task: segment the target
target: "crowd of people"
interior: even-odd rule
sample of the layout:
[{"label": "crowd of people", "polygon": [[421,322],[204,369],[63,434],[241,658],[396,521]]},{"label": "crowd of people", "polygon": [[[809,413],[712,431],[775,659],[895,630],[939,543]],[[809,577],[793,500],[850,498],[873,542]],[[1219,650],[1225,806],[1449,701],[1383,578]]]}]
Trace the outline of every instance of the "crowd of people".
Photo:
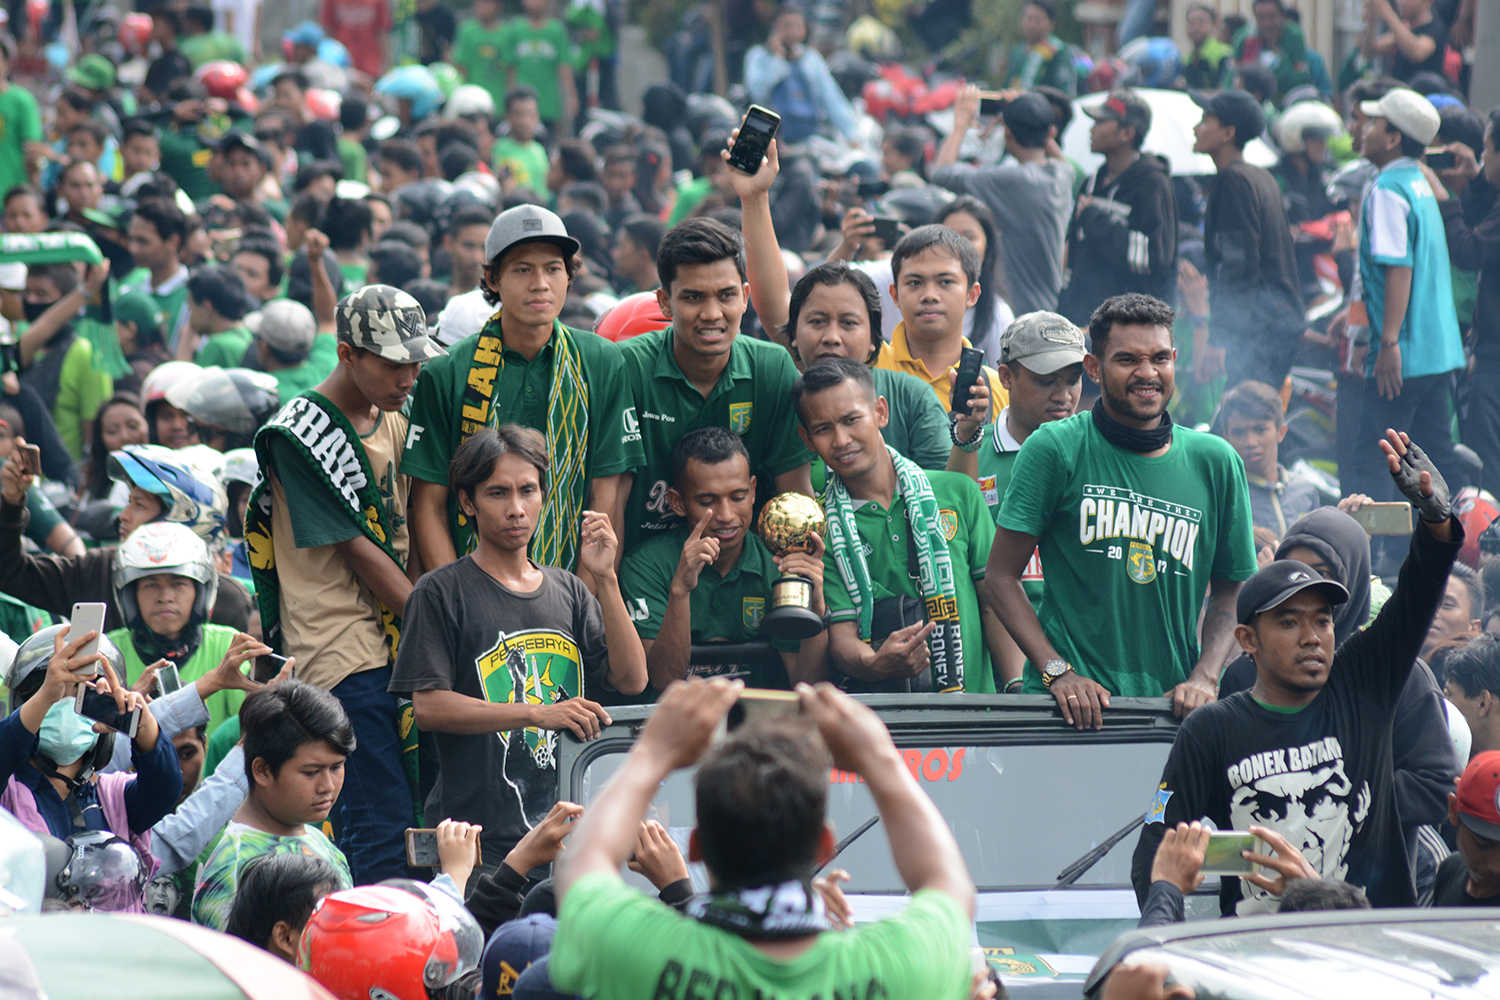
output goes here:
[{"label": "crowd of people", "polygon": [[[88,11],[77,26],[30,19],[0,41],[0,651],[9,712],[0,723],[0,848],[46,841],[48,906],[169,915],[238,937],[307,971],[339,996],[686,996],[938,990],[987,1000],[1002,986],[971,966],[974,889],[951,833],[859,693],[1050,695],[1066,727],[1107,727],[1112,697],[1167,697],[1182,724],[1163,774],[1130,774],[1148,808],[1131,870],[1146,924],[1181,920],[1212,828],[1256,832],[1265,873],[1221,883],[1225,915],[1340,906],[1497,905],[1500,879],[1500,509],[1500,108],[1482,118],[1463,103],[1472,2],[1370,0],[1364,38],[1334,72],[1279,0],[1258,0],[1244,24],[1193,5],[1185,54],[1130,3],[1137,41],[1096,66],[1058,35],[1054,0],[1028,0],[996,89],[949,79],[947,116],[903,113],[866,59],[913,35],[935,50],[958,36],[970,12],[941,2],[882,21],[787,6],[728,48],[738,106],[700,90],[705,62],[690,18],[639,119],[616,111],[611,6],[475,0],[467,14],[424,0],[398,25],[384,0],[327,0],[267,58],[257,3]],[[830,765],[864,778],[913,901],[900,917],[855,929],[837,878],[811,878],[834,849],[824,818]],[[586,806],[558,801],[558,739],[594,740],[622,705],[657,705],[616,777]],[[1162,90],[1177,88],[1199,106],[1193,149],[1214,172],[1193,176],[1150,148]],[[696,765],[697,831],[681,845],[646,812],[666,775]],[[795,691],[800,717],[714,734],[743,687]],[[731,165],[744,104],[780,117],[760,162]],[[1287,437],[1309,383],[1326,401],[1321,441]],[[1074,113],[1088,118],[1092,173],[1062,150]],[[1160,976],[1133,969],[1108,996],[1161,996]],[[657,887],[653,901],[620,881],[626,863]],[[694,895],[688,861],[703,862],[709,892]]]}]

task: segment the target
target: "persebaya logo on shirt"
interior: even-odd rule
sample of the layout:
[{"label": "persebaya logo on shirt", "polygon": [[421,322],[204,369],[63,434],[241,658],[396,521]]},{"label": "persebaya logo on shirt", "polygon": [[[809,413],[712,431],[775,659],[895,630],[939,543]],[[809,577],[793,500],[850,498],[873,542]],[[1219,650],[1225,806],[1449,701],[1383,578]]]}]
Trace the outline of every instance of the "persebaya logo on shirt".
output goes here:
[{"label": "persebaya logo on shirt", "polygon": [[[487,702],[499,704],[550,705],[580,694],[581,660],[578,648],[571,637],[554,630],[537,629],[498,635],[496,643],[475,661]],[[556,732],[532,727],[524,730],[524,742],[536,766],[540,768],[555,767]],[[510,732],[496,734],[507,743],[508,752],[513,746]]]},{"label": "persebaya logo on shirt", "polygon": [[1140,584],[1148,584],[1156,578],[1156,568],[1151,547],[1143,542],[1137,541],[1131,541],[1127,558],[1128,574],[1131,579]]},{"label": "persebaya logo on shirt", "polygon": [[945,538],[949,541],[954,540],[957,533],[958,523],[956,511],[949,509],[939,509],[939,524]]},{"label": "persebaya logo on shirt", "polygon": [[730,429],[740,435],[744,435],[750,428],[753,403],[749,402],[742,403],[732,403],[729,408]]},{"label": "persebaya logo on shirt", "polygon": [[765,599],[761,597],[744,597],[742,603],[742,622],[747,629],[758,630],[764,617]]}]

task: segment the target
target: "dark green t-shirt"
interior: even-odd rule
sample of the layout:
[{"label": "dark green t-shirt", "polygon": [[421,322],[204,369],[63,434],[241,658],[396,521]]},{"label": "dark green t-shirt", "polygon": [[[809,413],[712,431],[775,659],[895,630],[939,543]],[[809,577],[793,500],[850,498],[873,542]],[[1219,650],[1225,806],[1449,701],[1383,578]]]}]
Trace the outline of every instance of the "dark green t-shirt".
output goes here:
[{"label": "dark green t-shirt", "polygon": [[[964,664],[964,691],[971,693],[996,693],[996,684],[988,650],[984,642],[976,582],[983,579],[995,529],[973,480],[962,473],[926,470],[945,527],[956,590]],[[898,493],[888,511],[875,501],[855,502],[855,521],[865,553],[873,594],[866,597],[872,602],[901,594],[922,600],[920,584],[910,573],[908,538],[910,531],[905,499]],[[824,558],[824,595],[832,622],[857,621],[857,612],[831,550]]]},{"label": "dark green t-shirt", "polygon": [[[1099,433],[1089,412],[1041,426],[1028,437],[1017,456],[1000,515],[999,526],[1036,536],[1047,577],[1039,619],[1052,646],[1080,673],[1100,683],[1114,695],[1157,697],[1188,678],[1199,656],[1198,616],[1211,580],[1244,581],[1257,569],[1248,490],[1243,464],[1224,439],[1178,427],[1166,454],[1150,458],[1113,446]],[[1026,692],[1044,691],[1038,671],[1028,662],[1024,675]]]},{"label": "dark green t-shirt", "polygon": [[633,386],[645,467],[636,476],[626,510],[626,522],[622,539],[627,552],[644,537],[676,526],[682,520],[671,512],[666,496],[672,476],[671,455],[678,440],[690,430],[708,426],[726,427],[740,435],[749,454],[752,473],[759,478],[759,494],[767,496],[775,477],[809,462],[812,455],[797,434],[798,419],[790,403],[790,391],[799,376],[788,351],[777,345],[743,336],[734,337],[727,367],[706,399],[686,378],[673,356],[672,327],[626,340],[619,349],[624,358],[628,383]]},{"label": "dark green t-shirt", "polygon": [[[760,626],[768,608],[773,583],[780,576],[769,550],[756,534],[748,533],[736,566],[724,577],[711,565],[704,568],[690,597],[690,642],[694,645],[713,643],[743,643],[760,640]],[[620,588],[637,631],[643,639],[654,640],[660,632],[677,566],[690,531],[684,525],[664,535],[651,538],[628,553],[620,567]],[[790,684],[781,663],[774,670],[757,666],[745,681],[749,687],[787,688]],[[692,667],[693,675],[704,676],[733,671],[733,666],[719,668]],[[779,650],[795,652],[798,643],[777,643]]]},{"label": "dark green t-shirt", "polygon": [[[400,472],[423,481],[447,485],[449,463],[462,439],[462,412],[465,388],[470,377],[494,379],[490,425],[517,423],[545,433],[558,323],[551,341],[530,361],[514,350],[506,349],[488,364],[476,363],[475,353],[481,334],[471,335],[449,349],[448,355],[426,362],[413,390],[409,413],[411,423]],[[635,406],[617,345],[592,333],[571,331],[588,389],[588,446],[584,474],[590,480],[638,469],[644,462]],[[458,538],[459,517],[456,495],[449,494],[450,528]]]}]

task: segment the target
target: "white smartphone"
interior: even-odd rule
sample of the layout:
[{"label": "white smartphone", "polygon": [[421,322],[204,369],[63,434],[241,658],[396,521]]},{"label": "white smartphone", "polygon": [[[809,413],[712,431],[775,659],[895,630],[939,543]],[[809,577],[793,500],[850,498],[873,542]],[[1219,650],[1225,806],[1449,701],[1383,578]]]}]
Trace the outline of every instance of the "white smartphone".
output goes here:
[{"label": "white smartphone", "polygon": [[[69,620],[69,629],[65,640],[71,642],[81,635],[93,630],[97,635],[79,651],[82,657],[99,653],[100,639],[104,633],[104,622],[107,604],[99,602],[88,602],[74,604]],[[102,672],[97,662],[90,666],[90,672],[97,677]]]}]

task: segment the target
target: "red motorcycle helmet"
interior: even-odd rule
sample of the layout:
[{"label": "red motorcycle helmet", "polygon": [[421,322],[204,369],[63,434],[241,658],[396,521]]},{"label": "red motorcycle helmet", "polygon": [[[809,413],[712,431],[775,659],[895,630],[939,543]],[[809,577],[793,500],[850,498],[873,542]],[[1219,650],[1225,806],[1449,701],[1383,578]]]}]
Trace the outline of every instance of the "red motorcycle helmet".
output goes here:
[{"label": "red motorcycle helmet", "polygon": [[144,56],[150,43],[153,29],[153,22],[150,14],[140,13],[129,13],[123,17],[117,35],[127,54],[133,56]]},{"label": "red motorcycle helmet", "polygon": [[671,324],[671,319],[662,313],[655,292],[640,292],[626,297],[606,312],[595,323],[594,332],[608,340],[619,342],[647,332],[663,329]]},{"label": "red motorcycle helmet", "polygon": [[482,930],[460,901],[424,883],[397,879],[336,892],[318,901],[300,937],[297,965],[342,1000],[368,1000],[372,997],[388,997],[394,1000],[429,1000],[429,990],[441,990],[477,966],[485,943]]},{"label": "red motorcycle helmet", "polygon": [[1500,504],[1492,494],[1470,486],[1461,490],[1453,502],[1453,512],[1465,529],[1465,540],[1458,554],[1458,560],[1477,570],[1482,554],[1481,537],[1491,524],[1500,518]]},{"label": "red motorcycle helmet", "polygon": [[204,64],[198,68],[194,75],[198,81],[202,83],[209,96],[218,98],[228,101],[237,100],[239,90],[246,85],[249,76],[248,71],[243,65],[227,60],[216,60]]}]

